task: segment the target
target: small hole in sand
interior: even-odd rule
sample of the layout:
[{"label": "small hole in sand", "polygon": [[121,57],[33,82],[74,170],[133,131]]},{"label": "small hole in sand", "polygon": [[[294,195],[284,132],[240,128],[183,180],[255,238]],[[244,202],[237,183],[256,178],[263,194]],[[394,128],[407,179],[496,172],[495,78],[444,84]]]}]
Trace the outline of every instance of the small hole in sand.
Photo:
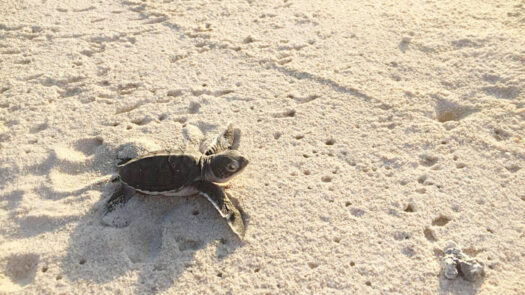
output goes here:
[{"label": "small hole in sand", "polygon": [[273,136],[274,136],[274,140],[275,138],[276,140],[280,138],[282,135],[283,134],[279,132],[275,132]]},{"label": "small hole in sand", "polygon": [[439,258],[439,257],[443,257],[444,253],[441,249],[437,248],[434,248],[433,251],[434,255]]},{"label": "small hole in sand", "polygon": [[465,254],[471,257],[474,257],[478,255],[479,253],[485,251],[481,249],[471,248],[473,247],[467,247],[469,248],[464,248],[463,251]]},{"label": "small hole in sand", "polygon": [[86,263],[86,260],[85,259],[81,259],[79,262],[80,265],[82,265]]},{"label": "small hole in sand", "polygon": [[505,167],[509,172],[514,173],[515,173],[521,169],[521,167],[515,164],[510,164],[512,165],[509,165]]},{"label": "small hole in sand", "polygon": [[61,275],[57,275],[56,278],[56,280],[61,280],[62,278],[62,276]]},{"label": "small hole in sand", "polygon": [[324,176],[321,178],[322,182],[323,182],[327,183],[332,181],[332,178],[328,176]]},{"label": "small hole in sand", "polygon": [[370,281],[368,281],[364,283],[368,286],[371,286],[372,285]]},{"label": "small hole in sand", "polygon": [[401,231],[397,231],[399,232],[395,232],[393,236],[395,240],[399,241],[403,240],[407,240],[411,238],[411,237],[410,233]]},{"label": "small hole in sand", "polygon": [[404,210],[405,212],[409,212],[410,213],[415,212],[415,211],[412,205],[410,204],[408,204]]},{"label": "small hole in sand", "polygon": [[458,121],[477,111],[467,106],[463,106],[451,101],[443,100],[439,100],[435,107],[436,118],[439,122],[443,123],[449,121]]},{"label": "small hole in sand", "polygon": [[334,242],[336,243],[340,243],[340,238],[336,237],[335,239],[334,237]]},{"label": "small hole in sand", "polygon": [[253,270],[255,271],[253,272],[258,273],[260,270],[260,268],[257,268]]},{"label": "small hole in sand", "polygon": [[345,207],[351,206],[353,204],[349,201],[346,201],[345,203]]},{"label": "small hole in sand", "polygon": [[304,138],[304,135],[297,135],[296,134],[295,139],[299,140]]},{"label": "small hole in sand", "polygon": [[192,213],[192,215],[197,216],[195,215],[199,215],[199,211],[197,210],[193,210]]},{"label": "small hole in sand", "polygon": [[304,175],[309,175],[312,173],[308,170],[305,170],[303,171]]},{"label": "small hole in sand", "polygon": [[415,253],[415,251],[412,247],[408,246],[410,247],[404,247],[401,251],[402,253],[408,257],[413,257]]},{"label": "small hole in sand", "polygon": [[305,154],[303,154],[304,159],[305,158],[309,158],[309,155]]},{"label": "small hole in sand", "polygon": [[451,219],[445,216],[441,215],[440,216],[432,221],[432,225],[437,226],[443,226],[447,224],[450,220]]},{"label": "small hole in sand", "polygon": [[218,277],[222,278],[223,276],[223,275],[220,271],[218,274],[217,272],[217,277]]},{"label": "small hole in sand", "polygon": [[458,169],[461,169],[465,167],[466,165],[463,163],[457,163],[456,166]]},{"label": "small hole in sand", "polygon": [[352,208],[350,211],[351,214],[356,217],[360,217],[364,215],[365,211],[361,209],[357,208]]},{"label": "small hole in sand", "polygon": [[494,133],[493,135],[495,139],[499,141],[507,139],[512,135],[501,129],[494,129]]},{"label": "small hole in sand", "polygon": [[445,122],[453,120],[458,120],[458,116],[454,113],[450,111],[443,111],[436,114],[437,118],[438,121],[443,123],[444,122]]},{"label": "small hole in sand", "polygon": [[433,233],[431,229],[427,228],[425,228],[424,231],[424,235],[427,240],[431,242],[435,242],[437,240]]},{"label": "small hole in sand", "polygon": [[282,114],[286,117],[294,117],[296,115],[296,111],[294,110],[290,110],[285,112]]},{"label": "small hole in sand", "polygon": [[325,140],[325,144],[328,145],[334,145],[335,144],[335,140],[333,139],[328,139],[326,142]]},{"label": "small hole in sand", "polygon": [[43,266],[45,267],[42,267],[41,271],[45,273],[46,272],[48,271],[48,267],[47,266]]},{"label": "small hole in sand", "polygon": [[350,266],[355,266],[355,262],[351,261],[350,264]]},{"label": "small hole in sand", "polygon": [[435,156],[431,155],[423,154],[424,155],[420,155],[420,163],[424,166],[430,167],[434,165],[438,162],[439,158]]},{"label": "small hole in sand", "polygon": [[312,269],[316,268],[320,265],[318,263],[312,262],[308,262],[308,266]]},{"label": "small hole in sand", "polygon": [[426,193],[426,188],[419,188],[415,190],[416,192],[422,194]]},{"label": "small hole in sand", "polygon": [[134,124],[140,126],[148,124],[150,121],[149,117],[145,117],[141,118],[136,118],[130,121]]}]

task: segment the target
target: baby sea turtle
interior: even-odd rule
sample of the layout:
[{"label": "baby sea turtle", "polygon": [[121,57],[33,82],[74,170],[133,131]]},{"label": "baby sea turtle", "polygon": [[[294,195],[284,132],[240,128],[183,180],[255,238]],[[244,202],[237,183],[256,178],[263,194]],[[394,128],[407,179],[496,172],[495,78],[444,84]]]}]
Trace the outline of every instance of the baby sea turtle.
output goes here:
[{"label": "baby sea turtle", "polygon": [[242,171],[250,162],[236,150],[240,139],[240,130],[229,124],[226,130],[219,135],[203,154],[185,153],[181,151],[156,151],[131,159],[126,160],[118,166],[118,172],[121,185],[108,201],[106,207],[106,214],[112,211],[119,205],[126,203],[131,197],[132,193],[124,193],[130,189],[149,195],[182,196],[199,195],[204,196],[218,211],[222,217],[226,219],[232,231],[242,239],[245,233],[244,222],[240,212],[231,201],[227,193],[215,183],[224,183]]}]

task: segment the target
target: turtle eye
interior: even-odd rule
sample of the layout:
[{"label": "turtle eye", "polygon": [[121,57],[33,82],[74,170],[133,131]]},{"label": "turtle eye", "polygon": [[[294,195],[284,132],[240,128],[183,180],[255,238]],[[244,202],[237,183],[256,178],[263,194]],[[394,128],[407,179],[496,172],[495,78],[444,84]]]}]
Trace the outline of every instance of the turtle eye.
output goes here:
[{"label": "turtle eye", "polygon": [[229,163],[227,167],[226,167],[229,172],[235,172],[239,167],[239,163],[235,160],[230,163]]}]

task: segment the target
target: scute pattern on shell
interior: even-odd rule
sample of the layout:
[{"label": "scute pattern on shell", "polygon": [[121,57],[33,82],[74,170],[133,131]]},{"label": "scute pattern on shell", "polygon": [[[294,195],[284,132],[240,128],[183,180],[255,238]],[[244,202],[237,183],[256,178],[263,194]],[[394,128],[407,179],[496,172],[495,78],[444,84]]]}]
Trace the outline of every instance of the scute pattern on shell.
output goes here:
[{"label": "scute pattern on shell", "polygon": [[199,158],[189,154],[174,153],[166,152],[154,152],[135,159],[119,167],[119,173],[122,182],[135,189],[153,192],[163,192],[177,190],[194,181],[200,178]]}]

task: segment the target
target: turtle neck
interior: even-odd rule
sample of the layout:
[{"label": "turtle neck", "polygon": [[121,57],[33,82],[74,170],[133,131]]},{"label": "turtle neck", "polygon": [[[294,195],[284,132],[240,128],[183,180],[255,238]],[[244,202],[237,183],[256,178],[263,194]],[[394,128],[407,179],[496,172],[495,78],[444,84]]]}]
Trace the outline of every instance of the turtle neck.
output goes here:
[{"label": "turtle neck", "polygon": [[212,181],[210,180],[214,178],[213,172],[211,170],[211,158],[214,156],[210,156],[202,155],[199,160],[199,163],[201,180]]}]

